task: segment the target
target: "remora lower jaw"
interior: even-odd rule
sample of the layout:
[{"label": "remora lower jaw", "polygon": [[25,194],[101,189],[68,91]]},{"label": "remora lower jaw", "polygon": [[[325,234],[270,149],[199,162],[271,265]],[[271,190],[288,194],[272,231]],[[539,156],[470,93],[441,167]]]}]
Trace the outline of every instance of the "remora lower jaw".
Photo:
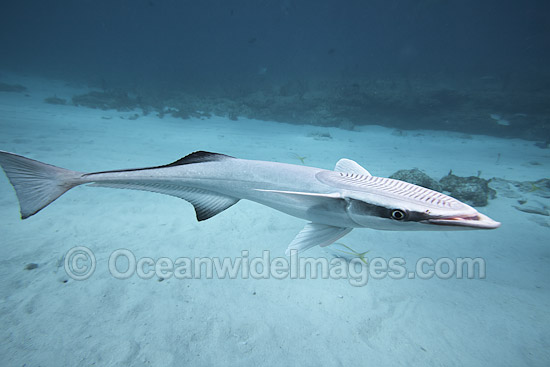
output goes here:
[{"label": "remora lower jaw", "polygon": [[451,216],[447,217],[431,218],[422,222],[429,224],[441,225],[446,226],[453,226],[470,228],[474,229],[494,229],[500,227],[501,223],[493,220],[487,216],[480,213],[476,213],[476,214],[464,216]]}]

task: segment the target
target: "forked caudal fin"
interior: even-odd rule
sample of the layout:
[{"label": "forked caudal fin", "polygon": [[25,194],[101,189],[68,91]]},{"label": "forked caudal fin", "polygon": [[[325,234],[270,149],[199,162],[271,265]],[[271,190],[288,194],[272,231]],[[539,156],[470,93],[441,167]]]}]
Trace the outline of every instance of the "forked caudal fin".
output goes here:
[{"label": "forked caudal fin", "polygon": [[68,190],[79,185],[78,179],[81,175],[81,173],[61,168],[40,162],[11,153],[0,151],[0,165],[3,169],[16,192],[20,206],[21,218],[25,219],[35,214],[55,200]]}]

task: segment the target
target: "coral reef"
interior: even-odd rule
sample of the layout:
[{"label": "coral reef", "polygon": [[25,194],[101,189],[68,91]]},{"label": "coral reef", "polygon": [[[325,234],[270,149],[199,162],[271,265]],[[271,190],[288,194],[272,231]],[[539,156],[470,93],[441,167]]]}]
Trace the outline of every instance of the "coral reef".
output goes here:
[{"label": "coral reef", "polygon": [[520,211],[529,215],[528,219],[544,227],[550,227],[550,202],[550,179],[545,178],[535,181],[515,181],[498,178],[494,178],[489,181],[489,186],[498,192],[499,196],[516,199],[516,204],[511,206]]},{"label": "coral reef", "polygon": [[223,116],[236,120],[241,117],[290,123],[323,126],[332,126],[353,130],[356,126],[375,124],[403,130],[420,129],[434,129],[456,131],[468,134],[485,134],[503,137],[523,138],[538,141],[550,141],[550,77],[526,77],[505,79],[467,76],[450,78],[439,75],[373,75],[369,77],[327,79],[301,78],[283,80],[260,78],[208,85],[185,85],[133,87],[125,89],[118,85],[116,91],[104,88],[102,92],[93,92],[73,98],[74,104],[103,109],[116,109],[124,111],[137,107],[142,108],[145,114],[155,110],[161,117],[168,113],[184,119],[196,117],[207,118],[212,115]]},{"label": "coral reef", "polygon": [[415,168],[408,170],[400,170],[391,175],[390,178],[400,180],[411,183],[434,190],[439,192],[443,190],[442,186],[435,180],[417,168]]},{"label": "coral reef", "polygon": [[72,97],[73,104],[77,106],[84,106],[92,108],[104,110],[113,109],[120,111],[130,111],[140,106],[137,98],[130,97],[126,92],[116,91],[105,91],[101,92],[97,91],[93,91],[88,93]]},{"label": "coral reef", "polygon": [[317,131],[315,132],[311,132],[307,134],[307,136],[312,138],[315,140],[324,141],[328,141],[332,139],[332,137],[330,133],[328,132],[321,132]]},{"label": "coral reef", "polygon": [[454,175],[450,171],[447,176],[443,177],[439,182],[443,188],[443,190],[449,192],[452,197],[471,205],[480,207],[488,205],[488,200],[494,198],[496,195],[496,191],[488,186],[489,181],[475,176],[463,177]]},{"label": "coral reef", "polygon": [[418,169],[414,168],[409,170],[400,170],[391,175],[390,178],[397,179],[411,183],[437,191],[442,192],[448,192],[452,197],[471,205],[480,207],[488,205],[488,200],[496,197],[496,190],[488,186],[490,181],[474,176],[466,177],[456,176],[451,172],[446,176],[442,178],[439,182]]},{"label": "coral reef", "polygon": [[24,86],[19,84],[9,84],[1,82],[0,83],[0,92],[13,92],[17,93],[24,92],[28,89]]},{"label": "coral reef", "polygon": [[527,194],[536,196],[547,199],[550,198],[550,179],[545,178],[535,181],[519,181],[507,180],[499,178],[492,178],[489,183],[489,187],[499,192],[499,195],[510,198],[520,198]]},{"label": "coral reef", "polygon": [[54,96],[52,97],[48,97],[44,99],[44,102],[49,104],[60,105],[64,105],[68,102],[64,99],[56,97],[58,96]]},{"label": "coral reef", "polygon": [[519,200],[518,203],[520,205],[513,205],[514,208],[520,211],[531,214],[535,214],[545,216],[550,216],[550,206],[540,201],[536,200],[529,200],[531,201],[523,200]]}]

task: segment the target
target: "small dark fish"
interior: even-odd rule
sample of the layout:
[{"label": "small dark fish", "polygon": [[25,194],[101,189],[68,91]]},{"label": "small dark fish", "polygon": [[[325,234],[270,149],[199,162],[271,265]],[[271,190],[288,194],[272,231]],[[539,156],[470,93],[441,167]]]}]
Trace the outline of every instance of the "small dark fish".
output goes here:
[{"label": "small dark fish", "polygon": [[35,263],[30,263],[26,265],[24,269],[27,270],[31,270],[35,269],[39,267],[39,265]]}]

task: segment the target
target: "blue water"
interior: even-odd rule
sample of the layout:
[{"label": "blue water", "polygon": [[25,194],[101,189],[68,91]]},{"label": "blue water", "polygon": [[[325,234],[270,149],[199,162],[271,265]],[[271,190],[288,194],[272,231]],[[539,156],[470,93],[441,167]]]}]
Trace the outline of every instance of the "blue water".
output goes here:
[{"label": "blue water", "polygon": [[[334,271],[325,276],[295,273],[284,251],[306,222],[246,200],[207,220],[197,223],[192,205],[178,198],[138,191],[77,187],[31,218],[21,221],[16,194],[4,174],[0,175],[0,273],[1,365],[73,366],[290,365],[546,366],[550,364],[550,303],[549,280],[550,156],[550,4],[545,1],[251,1],[20,1],[3,4],[0,14],[0,149],[80,172],[158,166],[172,162],[195,151],[209,151],[244,158],[332,169],[340,158],[353,159],[376,176],[388,177],[400,169],[418,168],[436,181],[450,174],[486,182],[496,193],[476,209],[503,224],[497,230],[453,232],[392,232],[357,229],[327,248],[315,247],[300,256],[322,262]],[[215,260],[242,264],[235,275],[218,275]],[[461,274],[463,259],[474,261],[473,274]],[[191,276],[173,270],[189,261]],[[72,270],[92,270],[81,279]],[[124,267],[138,269],[125,277]],[[336,273],[338,263],[346,276]]]}]

